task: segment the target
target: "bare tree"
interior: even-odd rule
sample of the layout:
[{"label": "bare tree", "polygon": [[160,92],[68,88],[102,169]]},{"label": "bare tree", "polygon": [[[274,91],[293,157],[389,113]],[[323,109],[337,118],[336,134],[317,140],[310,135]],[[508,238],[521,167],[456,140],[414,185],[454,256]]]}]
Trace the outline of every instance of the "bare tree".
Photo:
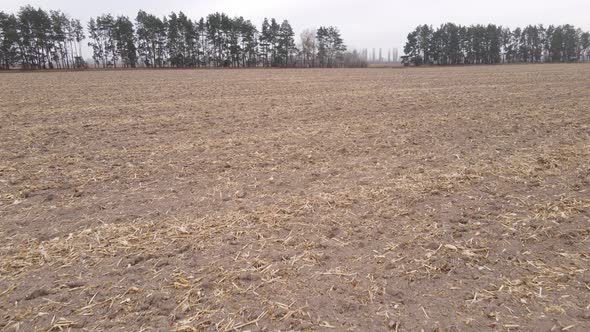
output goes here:
[{"label": "bare tree", "polygon": [[315,67],[315,59],[317,46],[316,43],[316,29],[305,29],[300,35],[300,46],[301,54],[303,58],[303,65],[307,67]]}]

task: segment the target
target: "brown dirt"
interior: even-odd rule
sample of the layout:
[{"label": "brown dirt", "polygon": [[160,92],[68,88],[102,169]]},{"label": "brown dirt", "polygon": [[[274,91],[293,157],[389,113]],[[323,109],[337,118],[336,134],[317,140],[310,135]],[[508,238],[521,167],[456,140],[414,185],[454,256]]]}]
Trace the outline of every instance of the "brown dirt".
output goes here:
[{"label": "brown dirt", "polygon": [[477,331],[586,331],[590,324],[590,65],[532,65],[526,66],[335,70],[131,71],[5,74],[0,79],[0,330],[125,330],[148,331],[238,330]]}]

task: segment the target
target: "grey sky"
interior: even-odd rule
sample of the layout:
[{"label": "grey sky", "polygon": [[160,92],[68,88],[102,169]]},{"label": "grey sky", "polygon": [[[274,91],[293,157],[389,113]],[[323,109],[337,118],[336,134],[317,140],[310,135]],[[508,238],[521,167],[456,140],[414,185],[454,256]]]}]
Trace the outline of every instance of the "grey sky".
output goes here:
[{"label": "grey sky", "polygon": [[126,15],[134,19],[139,9],[161,16],[168,14],[172,11],[182,11],[191,18],[196,19],[216,11],[224,12],[232,16],[239,15],[251,20],[259,27],[264,17],[274,17],[279,20],[288,19],[298,34],[302,29],[316,27],[320,25],[334,25],[339,27],[349,48],[402,48],[407,34],[417,25],[427,23],[435,26],[445,22],[453,22],[461,24],[492,23],[511,27],[522,26],[528,24],[573,24],[590,31],[590,0],[563,0],[555,1],[533,0],[497,0],[489,1],[465,0],[451,0],[447,1],[429,0],[414,1],[358,0],[354,1],[340,0],[299,0],[295,1],[277,0],[171,0],[164,1],[146,0],[111,0],[91,1],[69,0],[1,0],[0,11],[16,12],[20,6],[29,4],[47,9],[59,9],[72,16],[87,22],[89,17],[104,13],[110,13],[114,15]]}]

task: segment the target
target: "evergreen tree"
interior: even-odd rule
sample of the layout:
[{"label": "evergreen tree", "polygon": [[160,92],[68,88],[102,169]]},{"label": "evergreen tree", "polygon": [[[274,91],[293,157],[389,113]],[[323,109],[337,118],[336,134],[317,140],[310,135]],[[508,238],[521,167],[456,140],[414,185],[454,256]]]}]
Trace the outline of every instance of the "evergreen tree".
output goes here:
[{"label": "evergreen tree", "polygon": [[261,48],[261,55],[263,58],[263,66],[267,67],[271,65],[271,61],[272,57],[271,53],[272,45],[274,38],[273,33],[270,22],[267,18],[264,18],[262,25],[261,33],[259,37],[259,44]]},{"label": "evergreen tree", "polygon": [[258,37],[257,39],[258,32],[256,26],[250,21],[248,20],[243,23],[241,27],[242,43],[242,65],[250,67],[257,65],[257,59]]},{"label": "evergreen tree", "polygon": [[18,24],[16,16],[12,14],[7,14],[3,12],[0,12],[0,69],[9,69],[18,62],[18,47],[19,39]]},{"label": "evergreen tree", "polygon": [[118,16],[114,24],[113,35],[117,55],[122,61],[124,67],[135,67],[137,62],[137,49],[135,41],[135,33],[133,24],[128,17],[122,16]]},{"label": "evergreen tree", "polygon": [[294,32],[291,26],[287,20],[284,20],[281,25],[279,30],[278,37],[278,52],[281,66],[288,66],[291,59],[292,53],[295,49]]},{"label": "evergreen tree", "polygon": [[318,49],[318,57],[321,67],[335,67],[341,64],[343,57],[343,52],[346,51],[346,47],[342,39],[339,30],[335,27],[332,26],[328,27],[319,27],[316,34]]},{"label": "evergreen tree", "polygon": [[[404,47],[404,52],[409,59],[409,61],[417,65],[422,64],[422,56],[420,52],[420,48],[418,46],[418,36],[419,30],[415,30],[409,33],[407,37],[407,41]],[[374,53],[373,56],[374,59]]]}]

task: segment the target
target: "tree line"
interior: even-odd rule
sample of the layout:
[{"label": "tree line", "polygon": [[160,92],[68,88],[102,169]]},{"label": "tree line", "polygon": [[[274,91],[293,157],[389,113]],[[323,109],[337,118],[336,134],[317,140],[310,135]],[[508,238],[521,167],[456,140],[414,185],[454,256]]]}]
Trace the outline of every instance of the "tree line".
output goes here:
[{"label": "tree line", "polygon": [[419,26],[407,36],[407,42],[404,48],[404,60],[407,64],[411,63],[417,65],[424,64],[441,65],[474,64],[525,63],[590,61],[590,33],[584,31],[569,24],[557,26],[529,25],[524,28],[517,28],[513,30],[492,24],[464,26],[451,23],[446,23],[435,29],[427,24]]},{"label": "tree line", "polygon": [[79,20],[70,18],[62,12],[52,10],[48,12],[29,6],[21,8],[17,15],[0,12],[0,69],[7,69],[19,63],[24,69],[42,68],[69,68],[73,66],[76,58],[81,59],[81,43],[85,38],[83,26]]},{"label": "tree line", "polygon": [[198,20],[192,20],[181,12],[159,17],[140,10],[133,21],[128,17],[105,14],[91,18],[84,28],[80,20],[73,19],[59,10],[48,11],[30,6],[24,6],[15,14],[0,12],[0,69],[19,67],[26,69],[65,69],[86,67],[82,52],[82,44],[87,43],[91,50],[92,65],[102,68],[122,66],[127,67],[174,67],[181,68],[214,67],[341,67],[366,66],[366,61],[358,51],[348,52],[339,29],[333,26],[322,26],[317,29],[303,30],[296,43],[295,32],[287,19],[280,22],[274,18],[265,18],[259,30],[254,23],[242,17],[230,17],[223,13],[214,13]]}]

